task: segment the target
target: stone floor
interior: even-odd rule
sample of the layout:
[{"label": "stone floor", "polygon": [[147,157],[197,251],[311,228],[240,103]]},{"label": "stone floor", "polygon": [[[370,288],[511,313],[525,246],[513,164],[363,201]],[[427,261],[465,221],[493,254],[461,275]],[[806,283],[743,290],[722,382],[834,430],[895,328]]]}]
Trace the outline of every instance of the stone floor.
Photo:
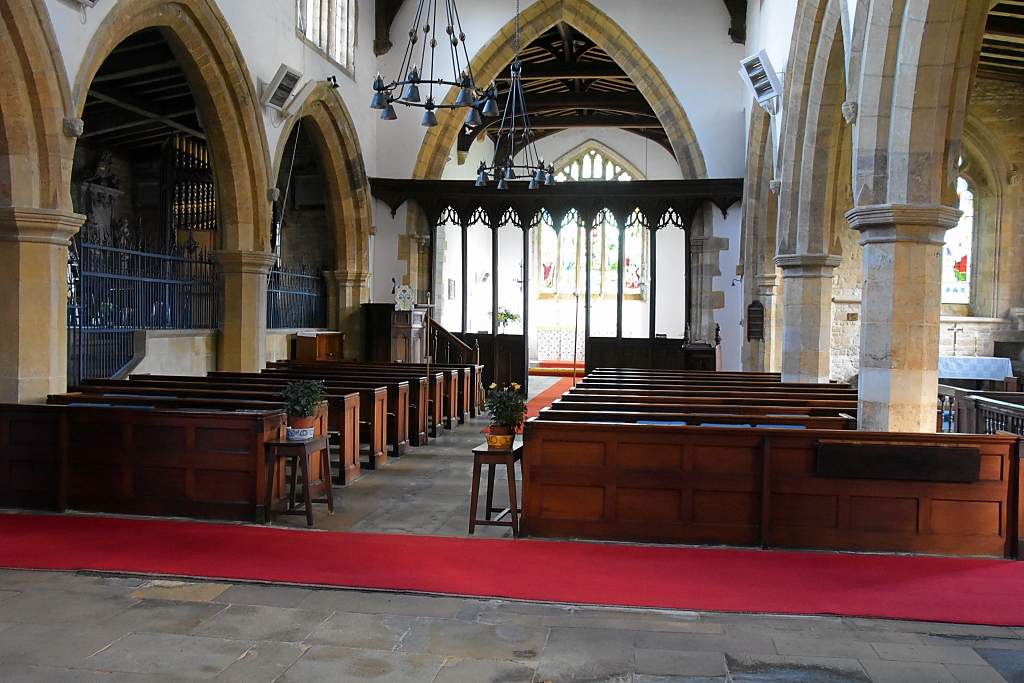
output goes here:
[{"label": "stone floor", "polygon": [[[600,682],[640,683],[755,682],[834,683],[842,681],[885,683],[1024,683],[1024,629],[863,619],[596,608],[567,605],[222,582],[184,583],[127,576],[0,570],[0,682],[185,683],[200,679],[246,683],[294,682],[467,683]],[[338,512],[332,516],[318,510],[315,520],[318,529],[466,536],[472,464],[469,449],[480,442],[485,420],[477,420],[368,474],[349,486],[336,488]],[[478,528],[478,536],[508,536],[505,529]],[[304,518],[287,518],[274,524],[304,526]]]}]

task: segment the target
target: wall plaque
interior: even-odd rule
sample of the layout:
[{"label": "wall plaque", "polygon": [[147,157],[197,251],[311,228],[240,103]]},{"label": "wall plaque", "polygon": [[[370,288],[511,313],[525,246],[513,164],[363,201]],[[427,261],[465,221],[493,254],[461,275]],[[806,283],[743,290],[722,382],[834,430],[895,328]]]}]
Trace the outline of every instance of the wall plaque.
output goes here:
[{"label": "wall plaque", "polygon": [[763,304],[759,301],[755,300],[747,307],[746,324],[747,340],[764,340],[764,335],[765,314]]}]

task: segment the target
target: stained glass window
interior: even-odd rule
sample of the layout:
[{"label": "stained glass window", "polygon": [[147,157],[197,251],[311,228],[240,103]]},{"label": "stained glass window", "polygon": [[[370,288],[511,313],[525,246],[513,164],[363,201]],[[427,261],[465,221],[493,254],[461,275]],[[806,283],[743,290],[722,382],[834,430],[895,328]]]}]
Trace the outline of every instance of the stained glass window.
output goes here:
[{"label": "stained glass window", "polygon": [[942,266],[942,291],[941,302],[949,304],[970,304],[970,274],[972,254],[972,240],[974,224],[974,197],[963,177],[957,179],[957,190],[960,209],[963,213],[956,227],[946,232]]},{"label": "stained glass window", "polygon": [[[585,292],[586,274],[576,266],[587,259],[585,233],[589,232],[591,255],[590,263],[591,291],[593,297],[616,298],[618,291],[620,246],[625,251],[624,294],[625,298],[646,299],[648,230],[642,215],[638,209],[627,219],[622,246],[618,220],[609,210],[603,210],[590,227],[585,227],[575,211],[566,216],[556,233],[550,214],[542,214],[537,240],[539,292],[542,298],[568,298]],[[633,176],[620,161],[597,149],[591,149],[563,164],[554,179],[559,182],[602,180],[632,181]]]}]

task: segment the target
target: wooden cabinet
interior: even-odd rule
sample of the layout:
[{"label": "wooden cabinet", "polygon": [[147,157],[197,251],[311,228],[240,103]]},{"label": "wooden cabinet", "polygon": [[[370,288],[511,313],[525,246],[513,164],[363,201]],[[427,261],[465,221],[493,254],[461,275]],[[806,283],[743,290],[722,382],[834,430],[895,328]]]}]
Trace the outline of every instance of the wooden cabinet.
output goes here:
[{"label": "wooden cabinet", "polygon": [[342,360],[344,356],[344,342],[345,334],[341,332],[322,332],[318,333],[300,333],[296,335],[295,354],[295,360]]},{"label": "wooden cabinet", "polygon": [[426,356],[426,322],[427,310],[425,306],[419,307],[411,311],[397,311],[394,304],[386,303],[362,304],[364,313],[366,346],[365,353],[366,360],[373,362],[397,362],[424,363]]}]

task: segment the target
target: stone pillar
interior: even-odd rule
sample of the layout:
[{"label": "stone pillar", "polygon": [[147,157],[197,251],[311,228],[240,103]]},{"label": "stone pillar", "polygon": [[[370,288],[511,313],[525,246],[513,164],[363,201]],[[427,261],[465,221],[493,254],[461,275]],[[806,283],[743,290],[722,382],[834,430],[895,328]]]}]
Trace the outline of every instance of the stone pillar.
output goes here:
[{"label": "stone pillar", "polygon": [[858,429],[877,431],[935,432],[941,289],[941,258],[945,232],[957,225],[961,212],[956,208],[938,205],[884,204],[856,207],[845,214],[852,228],[860,232],[863,249],[863,274],[858,415]]},{"label": "stone pillar", "polygon": [[781,354],[782,382],[826,383],[829,379],[830,367],[832,272],[841,262],[841,257],[829,254],[792,254],[775,256],[775,264],[783,270],[782,350]]},{"label": "stone pillar", "polygon": [[34,208],[4,207],[0,210],[0,402],[43,403],[48,394],[65,392],[67,382],[67,309],[68,301],[67,262],[69,241],[85,220],[85,216],[68,212]]},{"label": "stone pillar", "polygon": [[777,372],[781,370],[781,353],[782,331],[779,325],[780,304],[777,286],[779,278],[775,272],[758,276],[756,282],[759,299],[764,306],[765,320],[764,335],[759,370],[766,372]]},{"label": "stone pillar", "polygon": [[220,371],[241,372],[258,372],[265,367],[265,346],[268,275],[277,257],[270,252],[252,251],[218,250],[211,254],[216,265],[221,292],[221,299],[217,366]]},{"label": "stone pillar", "polygon": [[370,301],[368,285],[369,272],[361,271],[337,270],[339,271],[326,271],[323,276],[327,279],[329,327],[345,333],[344,357],[364,359],[363,317],[360,304]]}]

